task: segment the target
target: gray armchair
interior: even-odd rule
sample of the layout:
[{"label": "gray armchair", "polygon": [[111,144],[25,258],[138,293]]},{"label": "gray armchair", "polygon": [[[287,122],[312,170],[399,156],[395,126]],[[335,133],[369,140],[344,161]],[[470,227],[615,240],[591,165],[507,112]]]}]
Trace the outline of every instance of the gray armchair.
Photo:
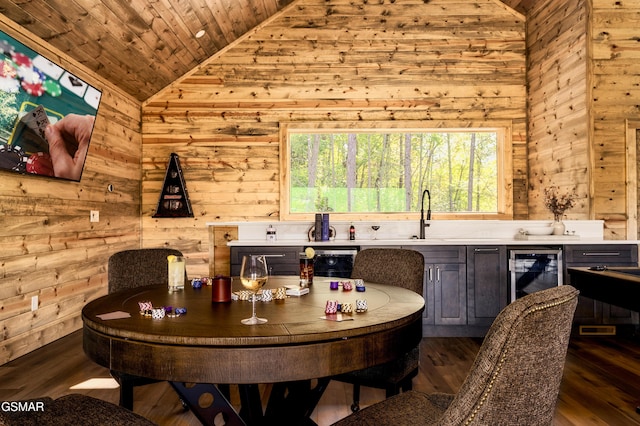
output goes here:
[{"label": "gray armchair", "polygon": [[[423,295],[424,277],[424,257],[420,252],[404,249],[379,249],[373,248],[360,251],[356,256],[351,278],[360,278],[371,282],[402,287]],[[419,370],[419,348],[416,347],[402,357],[384,364],[332,377],[332,379],[353,384],[353,403],[351,408],[354,412],[359,410],[360,386],[364,386],[385,389],[387,398],[397,394],[402,390],[406,391],[412,389],[412,380],[417,374]]]},{"label": "gray armchair", "polygon": [[[168,263],[167,259],[168,255],[183,256],[179,250],[167,248],[149,248],[119,251],[110,257],[108,263],[108,293],[154,284],[168,284]],[[133,410],[133,387],[141,386],[157,382],[158,381],[112,370],[111,375],[120,383],[120,406]],[[185,270],[185,284],[187,281],[187,275]],[[183,401],[183,407],[186,407]]]},{"label": "gray armchair", "polygon": [[440,394],[427,394],[416,391],[409,391],[372,405],[337,422],[335,426],[366,425],[504,425],[551,425],[563,372],[573,317],[577,303],[578,291],[569,284],[533,293],[515,301],[502,310],[495,320],[486,336],[469,374],[456,395]]}]

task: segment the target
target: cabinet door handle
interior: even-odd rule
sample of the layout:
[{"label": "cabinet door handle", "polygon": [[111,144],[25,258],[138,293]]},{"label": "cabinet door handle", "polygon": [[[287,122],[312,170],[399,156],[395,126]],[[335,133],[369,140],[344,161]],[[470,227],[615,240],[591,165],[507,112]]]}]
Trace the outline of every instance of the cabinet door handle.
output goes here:
[{"label": "cabinet door handle", "polygon": [[440,282],[440,268],[438,267],[436,267],[436,281]]},{"label": "cabinet door handle", "polygon": [[480,253],[478,252],[498,252],[499,250],[499,248],[495,247],[493,248],[476,248],[475,247],[474,252]]},{"label": "cabinet door handle", "polygon": [[619,252],[583,252],[582,255],[585,256],[619,256],[622,254]]},{"label": "cabinet door handle", "polygon": [[432,281],[432,269],[430,266],[428,269],[428,281]]}]

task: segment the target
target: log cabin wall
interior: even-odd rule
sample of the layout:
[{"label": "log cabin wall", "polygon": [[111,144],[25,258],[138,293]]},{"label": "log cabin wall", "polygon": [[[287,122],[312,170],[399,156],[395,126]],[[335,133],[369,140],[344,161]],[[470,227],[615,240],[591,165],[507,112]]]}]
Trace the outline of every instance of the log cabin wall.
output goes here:
[{"label": "log cabin wall", "polygon": [[[81,328],[80,310],[89,301],[107,293],[106,266],[109,255],[118,250],[139,247],[141,235],[140,216],[140,164],[141,160],[140,103],[90,72],[37,37],[0,15],[0,28],[24,44],[62,66],[102,91],[102,101],[100,105],[82,179],[79,183],[0,172],[0,327],[3,333],[0,348],[0,365]],[[100,211],[100,222],[90,223],[90,210]],[[31,311],[32,296],[39,296],[38,310]],[[106,189],[110,183],[113,187],[112,193]]]},{"label": "log cabin wall", "polygon": [[[546,185],[555,184],[568,191],[575,190],[580,200],[577,206],[567,212],[568,219],[599,219],[605,221],[605,239],[636,238],[638,230],[626,228],[637,223],[635,218],[629,216],[634,209],[626,205],[638,203],[628,197],[626,164],[627,120],[636,120],[640,111],[637,88],[639,84],[637,41],[640,35],[637,24],[640,11],[640,1],[621,2],[612,0],[549,0],[537,3],[527,16],[528,77],[529,85],[529,212],[532,219],[551,217],[542,204],[543,190]],[[637,185],[631,178],[630,185]]]},{"label": "log cabin wall", "polygon": [[637,234],[637,229],[626,230],[629,209],[626,205],[625,185],[626,181],[625,160],[626,120],[637,120],[640,113],[640,92],[637,88],[640,84],[640,53],[637,48],[640,35],[638,23],[640,16],[640,1],[591,0],[592,13],[590,35],[593,90],[590,101],[593,119],[593,140],[591,144],[593,152],[593,210],[596,219],[604,219],[606,224],[606,237],[613,239],[623,239],[628,235],[632,237]]},{"label": "log cabin wall", "polygon": [[[526,93],[525,18],[495,0],[409,0],[366,2],[346,0],[298,0],[272,19],[143,104],[142,219],[144,246],[171,245],[186,253],[189,275],[207,275],[208,237],[205,223],[209,221],[266,221],[279,220],[279,130],[281,122],[338,122],[412,120],[459,121],[512,120],[513,128],[514,218],[527,218]],[[170,152],[179,154],[195,218],[153,219]]]},{"label": "log cabin wall", "polygon": [[590,179],[591,175],[590,158],[590,120],[588,106],[588,49],[587,26],[588,21],[587,0],[547,0],[536,3],[527,16],[528,82],[529,151],[528,160],[530,192],[529,197],[529,218],[534,219],[553,219],[553,214],[544,206],[544,188],[553,185],[558,186],[562,192],[576,193],[581,201],[565,213],[568,219],[590,219]]}]

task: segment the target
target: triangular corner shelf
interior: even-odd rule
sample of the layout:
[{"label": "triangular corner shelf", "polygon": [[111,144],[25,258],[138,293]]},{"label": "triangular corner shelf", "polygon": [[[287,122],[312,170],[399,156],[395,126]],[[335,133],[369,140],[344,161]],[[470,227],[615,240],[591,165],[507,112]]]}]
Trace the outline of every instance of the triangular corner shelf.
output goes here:
[{"label": "triangular corner shelf", "polygon": [[167,168],[162,190],[156,212],[152,217],[156,218],[194,217],[191,207],[182,171],[177,154],[171,153],[170,159]]}]

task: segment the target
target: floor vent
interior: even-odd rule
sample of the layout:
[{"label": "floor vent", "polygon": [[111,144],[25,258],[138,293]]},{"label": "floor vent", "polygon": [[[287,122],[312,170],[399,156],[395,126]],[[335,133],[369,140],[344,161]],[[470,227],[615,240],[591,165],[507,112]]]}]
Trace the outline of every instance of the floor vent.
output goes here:
[{"label": "floor vent", "polygon": [[579,335],[616,335],[616,325],[581,325],[579,328]]}]

